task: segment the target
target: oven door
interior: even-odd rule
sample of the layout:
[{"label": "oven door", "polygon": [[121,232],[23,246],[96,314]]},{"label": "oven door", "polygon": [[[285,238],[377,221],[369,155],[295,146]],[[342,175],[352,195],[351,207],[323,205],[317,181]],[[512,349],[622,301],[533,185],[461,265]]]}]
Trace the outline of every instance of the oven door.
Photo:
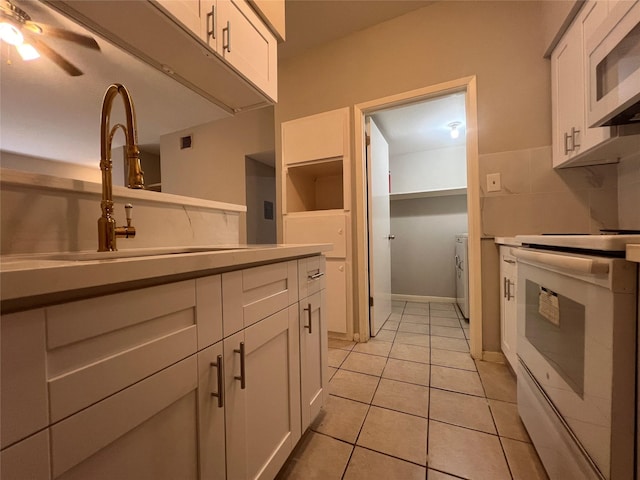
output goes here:
[{"label": "oven door", "polygon": [[616,3],[603,23],[594,33],[587,43],[588,61],[588,122],[590,127],[630,123],[640,123],[640,1],[632,2],[625,1]]},{"label": "oven door", "polygon": [[604,478],[631,478],[611,474],[620,470],[632,472],[633,467],[634,415],[635,297],[631,292],[635,287],[635,273],[630,269],[624,275],[629,293],[615,292],[620,270],[627,262],[617,259],[605,259],[523,250],[513,250],[518,260],[518,290],[517,294],[518,340],[517,351],[522,363],[531,374],[551,410],[557,413],[558,419],[575,441],[575,447],[586,455],[589,461]]}]

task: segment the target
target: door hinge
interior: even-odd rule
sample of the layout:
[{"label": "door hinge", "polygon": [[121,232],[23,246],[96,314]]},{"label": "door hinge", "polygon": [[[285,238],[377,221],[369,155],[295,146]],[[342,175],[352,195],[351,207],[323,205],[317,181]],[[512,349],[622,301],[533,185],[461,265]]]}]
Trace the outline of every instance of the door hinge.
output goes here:
[{"label": "door hinge", "polygon": [[374,298],[370,296],[369,299],[369,306],[372,307],[374,306]]},{"label": "door hinge", "polygon": [[367,146],[368,147],[371,143],[371,139],[370,135],[366,134],[365,135],[365,146]]}]

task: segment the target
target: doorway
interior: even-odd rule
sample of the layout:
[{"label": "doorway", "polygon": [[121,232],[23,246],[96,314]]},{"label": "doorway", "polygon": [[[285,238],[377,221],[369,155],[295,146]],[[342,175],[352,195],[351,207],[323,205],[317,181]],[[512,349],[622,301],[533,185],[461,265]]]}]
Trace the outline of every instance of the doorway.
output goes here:
[{"label": "doorway", "polygon": [[[465,203],[468,214],[466,225],[458,223],[456,229],[463,229],[459,233],[468,232],[469,294],[469,307],[468,314],[470,318],[471,353],[476,358],[482,358],[482,329],[480,275],[480,226],[479,193],[477,162],[477,134],[475,76],[376,100],[355,106],[356,170],[362,169],[363,183],[355,185],[362,189],[357,198],[357,208],[361,222],[357,229],[359,234],[357,240],[364,247],[358,259],[359,278],[360,332],[365,339],[375,334],[382,322],[375,315],[382,315],[382,321],[386,320],[385,315],[370,307],[372,298],[374,308],[376,303],[375,297],[381,293],[374,277],[370,278],[369,272],[376,272],[376,263],[380,263],[380,251],[386,250],[375,245],[384,242],[384,232],[377,232],[373,221],[376,203],[370,197],[379,195],[370,179],[373,168],[367,169],[367,153],[370,147],[365,143],[366,118],[378,119],[378,123],[385,123],[379,117],[385,112],[400,112],[402,108],[448,97],[458,97],[464,106],[463,119],[451,118],[446,124],[448,136],[454,129],[450,124],[457,121],[461,123],[455,125],[463,139],[462,145],[466,158],[463,162],[466,166],[461,185],[454,185],[455,178],[446,187],[435,185],[430,190],[448,190],[447,196],[458,195],[456,208],[460,211],[460,202]],[[395,232],[389,231],[387,235],[387,247],[392,243]],[[390,175],[388,191],[393,192],[394,176]],[[450,273],[455,276],[454,262],[452,255]],[[466,198],[459,194],[466,185]],[[443,168],[452,163],[442,159]],[[408,180],[413,181],[420,175],[414,175]],[[448,248],[455,248],[454,239]],[[404,191],[408,195],[413,194],[410,189]],[[386,248],[390,256],[392,248]]]}]

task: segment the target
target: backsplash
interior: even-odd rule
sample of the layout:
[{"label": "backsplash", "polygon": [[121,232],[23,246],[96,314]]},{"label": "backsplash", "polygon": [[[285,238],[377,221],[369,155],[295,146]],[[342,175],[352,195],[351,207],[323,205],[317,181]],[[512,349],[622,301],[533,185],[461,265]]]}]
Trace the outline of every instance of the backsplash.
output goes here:
[{"label": "backsplash", "polygon": [[640,151],[631,157],[624,158],[618,165],[618,206],[619,228],[640,230]]},{"label": "backsplash", "polygon": [[[479,166],[481,197],[482,236],[486,237],[549,233],[597,233],[604,228],[619,228],[618,189],[618,164],[604,165],[553,170],[552,165],[552,148],[548,146],[528,149],[480,155]],[[630,163],[624,180],[629,182],[629,191],[620,202],[621,210],[625,212],[630,198],[635,196],[635,208],[630,207],[632,211],[623,215],[638,218],[638,186],[640,182],[640,158]],[[486,174],[501,173],[502,190],[498,192],[487,192]],[[631,218],[623,223],[631,224],[635,220]]]},{"label": "backsplash", "polygon": [[[97,221],[100,216],[101,184],[2,169],[0,173],[0,214],[1,254],[18,254],[97,250]],[[155,192],[136,190],[113,186],[114,214],[119,226],[125,224],[124,203],[133,203],[133,223],[138,233],[133,239],[118,239],[118,249],[235,244],[239,243],[239,217],[246,207]]]}]

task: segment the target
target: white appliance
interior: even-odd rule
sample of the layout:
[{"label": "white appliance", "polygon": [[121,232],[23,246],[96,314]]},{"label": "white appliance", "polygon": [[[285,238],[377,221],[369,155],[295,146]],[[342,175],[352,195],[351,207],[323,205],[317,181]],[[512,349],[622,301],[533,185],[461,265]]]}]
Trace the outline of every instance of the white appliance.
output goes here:
[{"label": "white appliance", "polygon": [[599,126],[629,124],[640,124],[640,1],[629,1],[611,2],[612,7],[606,18],[587,41],[588,67],[588,122],[590,127]]},{"label": "white appliance", "polygon": [[517,236],[524,247],[511,249],[518,262],[517,314],[518,320],[518,410],[540,457],[551,479],[599,479],[622,480],[634,478],[636,333],[637,265],[624,259],[625,244],[640,241],[638,235]]},{"label": "white appliance", "polygon": [[465,320],[469,318],[469,283],[468,260],[468,234],[460,234],[455,236],[455,258],[454,256],[456,273],[456,301]]}]

